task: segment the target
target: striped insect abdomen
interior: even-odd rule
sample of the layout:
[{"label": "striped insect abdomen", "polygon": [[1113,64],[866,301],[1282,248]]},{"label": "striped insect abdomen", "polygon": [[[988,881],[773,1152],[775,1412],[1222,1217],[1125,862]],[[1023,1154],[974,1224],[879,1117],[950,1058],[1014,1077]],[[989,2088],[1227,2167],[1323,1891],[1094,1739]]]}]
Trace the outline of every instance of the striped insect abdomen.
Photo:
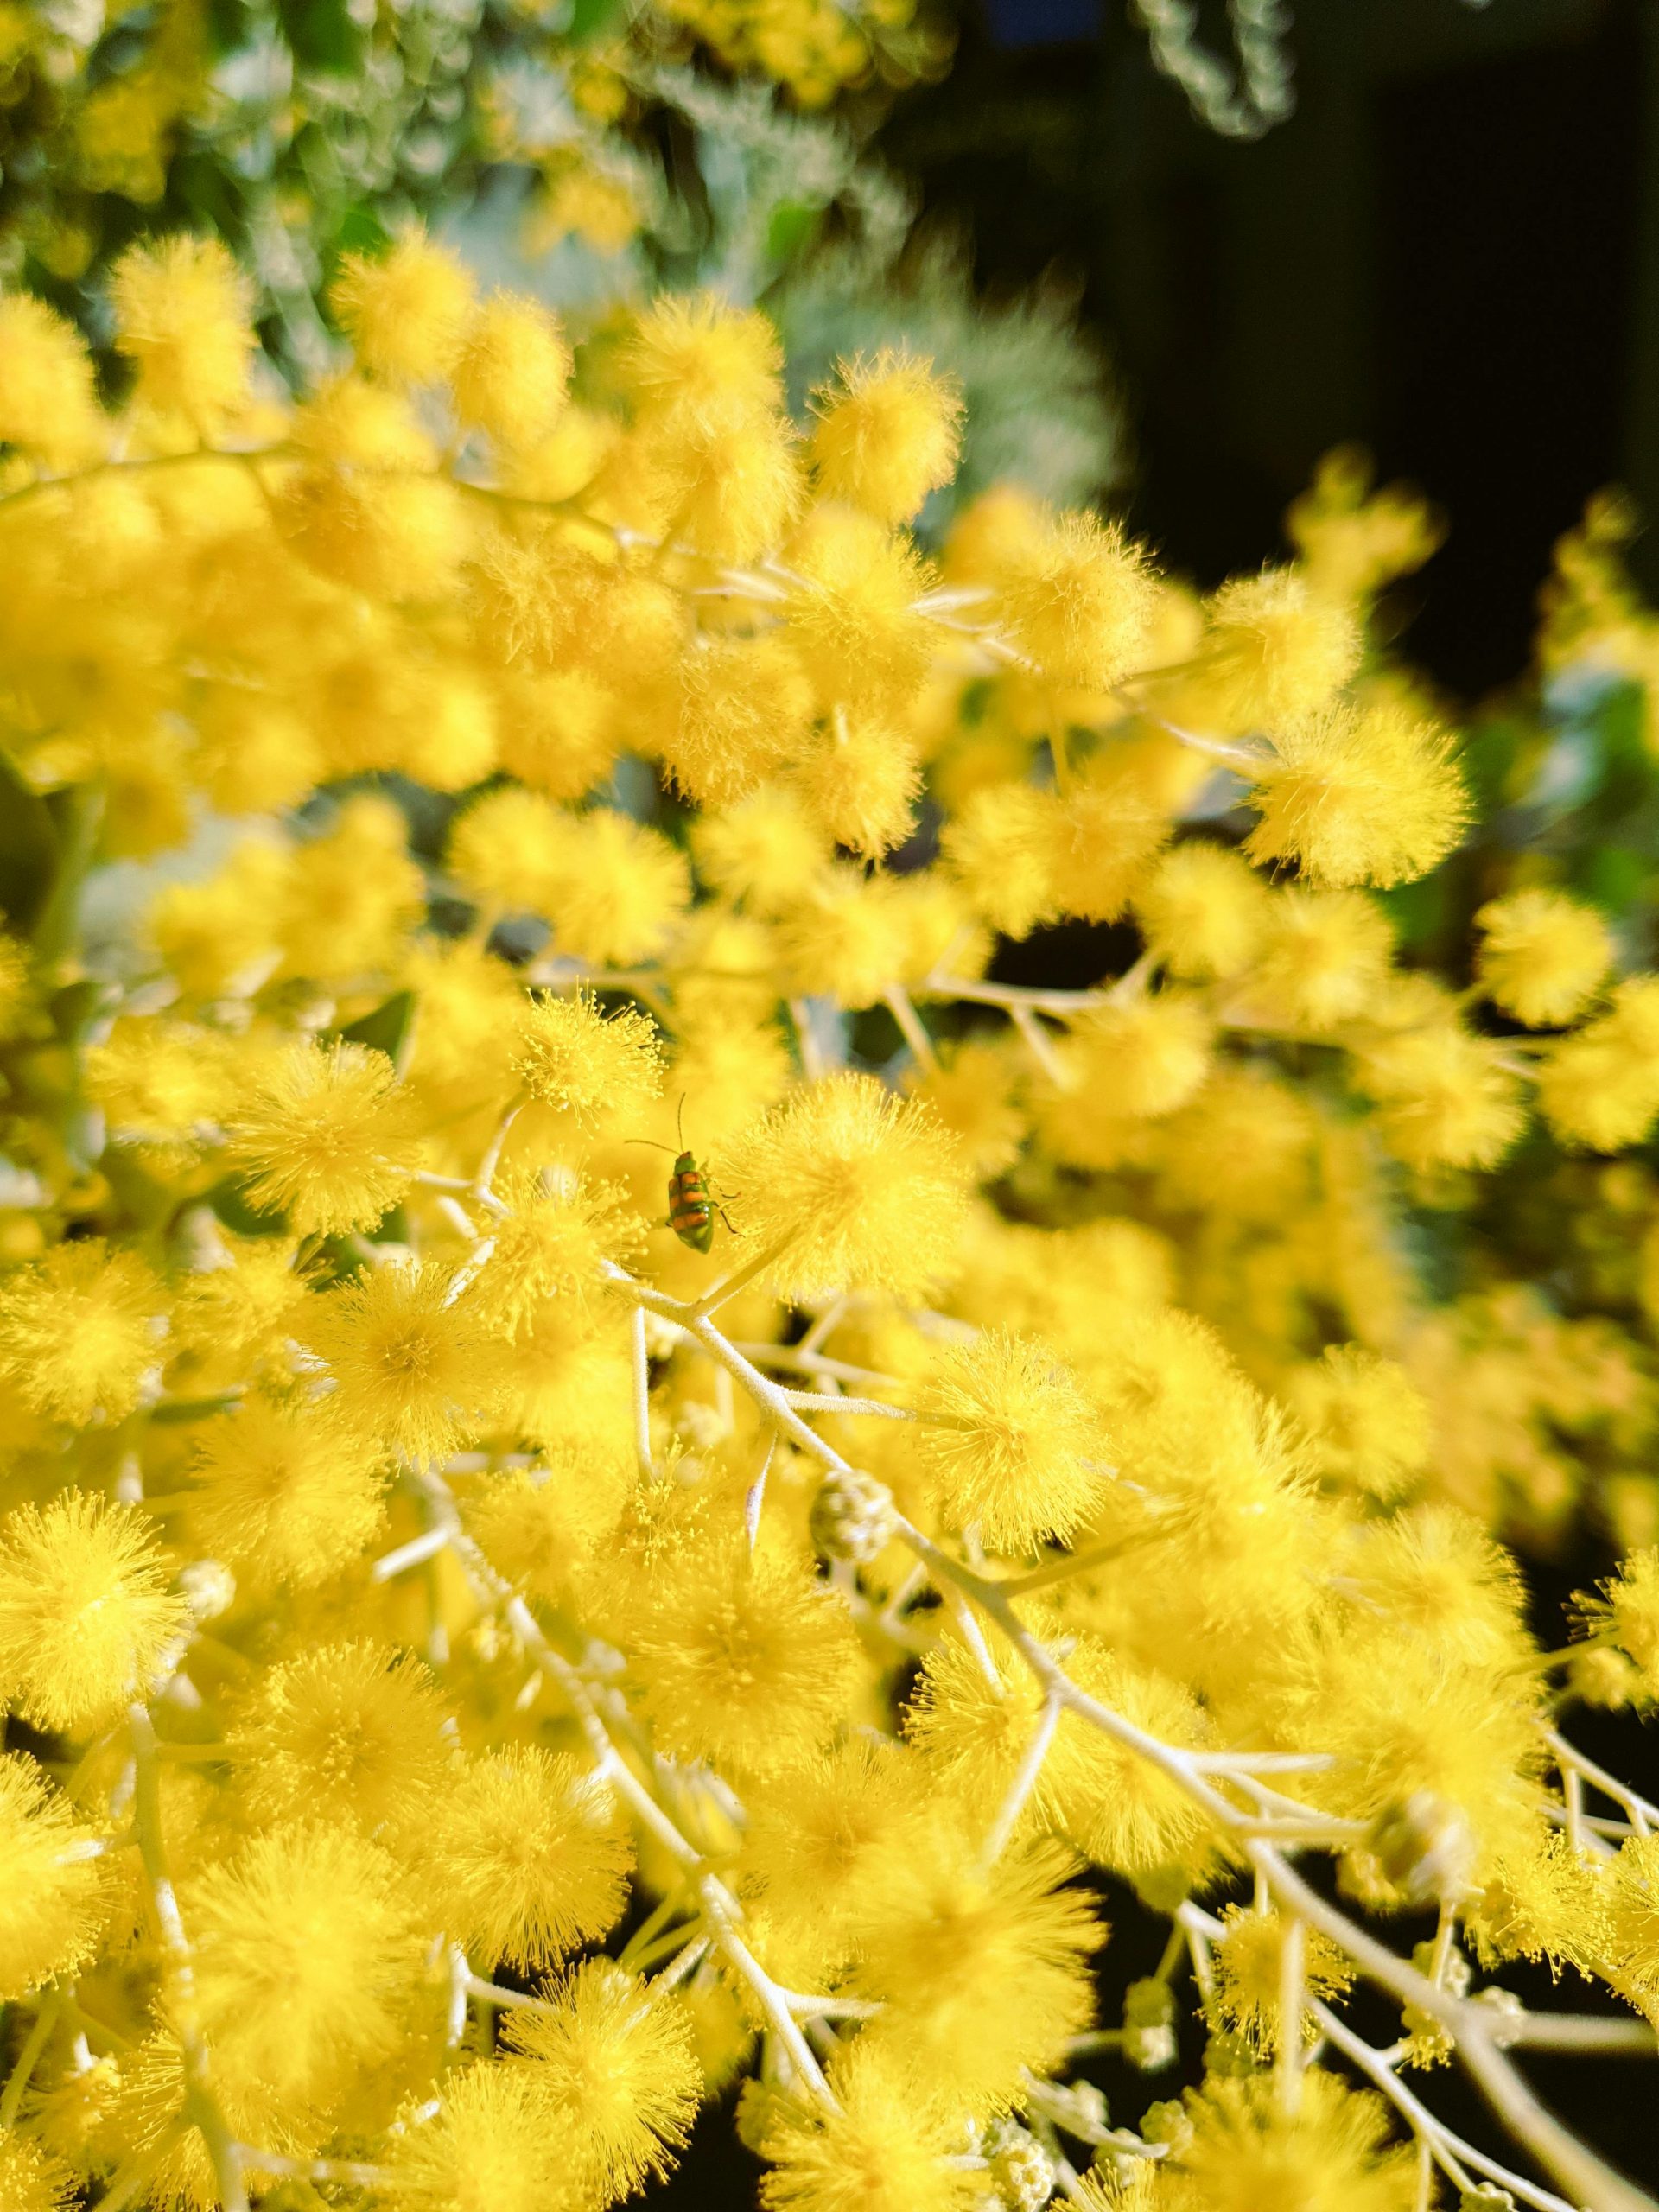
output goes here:
[{"label": "striped insect abdomen", "polygon": [[678,1237],[690,1248],[706,1254],[712,1247],[713,1214],[705,1179],[693,1155],[688,1151],[677,1155],[669,1185],[669,1224]]}]

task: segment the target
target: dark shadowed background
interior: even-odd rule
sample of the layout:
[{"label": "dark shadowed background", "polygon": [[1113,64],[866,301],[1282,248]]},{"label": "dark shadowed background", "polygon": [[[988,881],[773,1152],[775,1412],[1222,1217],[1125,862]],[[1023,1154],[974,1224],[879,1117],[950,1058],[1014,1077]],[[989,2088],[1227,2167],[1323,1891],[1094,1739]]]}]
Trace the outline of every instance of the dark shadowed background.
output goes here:
[{"label": "dark shadowed background", "polygon": [[[1518,672],[1527,658],[1535,594],[1554,541],[1594,489],[1620,480],[1659,524],[1659,7],[1632,0],[1296,0],[1293,31],[1297,112],[1255,143],[1220,140],[1192,120],[1181,92],[1156,74],[1123,0],[988,0],[961,7],[958,60],[947,79],[902,99],[884,134],[884,151],[919,187],[931,217],[968,228],[981,282],[994,289],[1052,276],[1077,288],[1084,320],[1116,362],[1129,442],[1128,513],[1173,565],[1206,584],[1274,553],[1282,510],[1325,449],[1349,439],[1370,446],[1384,474],[1413,478],[1447,512],[1452,534],[1415,588],[1414,655],[1453,690],[1475,694]],[[1637,556],[1649,589],[1659,588],[1659,532],[1650,530]],[[1205,22],[1218,46],[1224,11],[1215,5]]]}]

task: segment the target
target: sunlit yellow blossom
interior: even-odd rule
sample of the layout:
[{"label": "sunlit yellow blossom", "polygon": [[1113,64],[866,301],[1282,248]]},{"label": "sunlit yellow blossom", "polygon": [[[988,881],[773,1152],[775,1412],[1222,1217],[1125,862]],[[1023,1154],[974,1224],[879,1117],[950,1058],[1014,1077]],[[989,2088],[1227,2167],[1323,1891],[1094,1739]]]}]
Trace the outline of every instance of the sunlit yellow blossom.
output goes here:
[{"label": "sunlit yellow blossom", "polygon": [[131,246],[116,266],[111,286],[117,323],[117,346],[137,366],[141,397],[157,411],[182,414],[204,432],[240,402],[245,393],[255,340],[249,320],[251,288],[221,244],[176,234],[153,245]]},{"label": "sunlit yellow blossom", "polygon": [[296,1323],[296,1333],[321,1359],[332,1378],[341,1421],[419,1457],[439,1454],[480,1420],[499,1398],[503,1378],[499,1348],[472,1309],[452,1296],[453,1282],[443,1268],[428,1265],[381,1265],[353,1282],[315,1299]]},{"label": "sunlit yellow blossom", "polygon": [[920,1102],[900,1103],[871,1078],[844,1072],[793,1094],[728,1148],[721,1167],[743,1196],[745,1231],[759,1249],[779,1250],[772,1270],[781,1284],[809,1289],[829,1282],[881,1287],[895,1296],[914,1293],[949,1271],[962,1218],[963,1177],[955,1146],[936,1117]]},{"label": "sunlit yellow blossom", "polygon": [[232,1109],[232,1158],[248,1171],[248,1196],[256,1206],[283,1212],[300,1234],[334,1234],[371,1228],[410,1185],[420,1160],[416,1117],[411,1103],[398,1089],[393,1065],[382,1052],[342,1041],[324,1050],[302,1041],[270,1067],[253,1092]]},{"label": "sunlit yellow blossom", "polygon": [[1359,658],[1359,639],[1352,615],[1341,602],[1320,597],[1295,570],[1268,570],[1255,577],[1240,577],[1224,586],[1211,600],[1204,659],[1209,683],[1217,688],[1230,727],[1262,730],[1276,741],[1287,727],[1321,709],[1353,672]]},{"label": "sunlit yellow blossom", "polygon": [[378,1447],[340,1427],[327,1407],[251,1396],[239,1408],[203,1429],[196,1469],[198,1486],[190,1501],[190,1526],[208,1554],[257,1574],[302,1586],[323,1580],[359,1556],[382,1525],[387,1466]]},{"label": "sunlit yellow blossom", "polygon": [[559,2115],[561,2135],[580,2202],[609,2202],[668,2174],[673,2153],[684,2147],[702,2079],[693,2050],[690,2020],[681,1997],[652,1993],[634,1976],[607,1959],[588,1961],[549,1990],[543,2007],[516,2011],[507,2024],[507,2038]]},{"label": "sunlit yellow blossom", "polygon": [[9,1880],[0,1904],[0,1990],[10,2003],[50,1979],[76,1973],[92,1955],[105,1916],[111,1893],[105,1868],[89,1849],[94,1839],[77,1823],[65,1798],[49,1787],[31,1761],[11,1754],[0,1760],[0,1846],[4,1851]]},{"label": "sunlit yellow blossom", "polygon": [[435,1807],[428,1847],[437,1878],[450,1894],[470,1951],[486,1967],[503,1961],[520,1970],[545,1967],[582,1943],[601,1936],[621,1914],[631,1859],[614,1798],[607,1783],[572,1761],[532,1747],[512,1747],[477,1761],[447,1789],[441,1811]]},{"label": "sunlit yellow blossom", "polygon": [[606,1019],[593,999],[579,995],[571,998],[543,997],[531,1000],[520,1018],[515,1067],[531,1096],[572,1117],[581,1126],[588,1127],[641,1111],[661,1092],[663,1067],[658,1035],[648,1018],[629,1008]]},{"label": "sunlit yellow blossom", "polygon": [[1482,907],[1475,919],[1484,936],[1479,956],[1479,979],[1495,1001],[1529,1027],[1549,1027],[1569,1021],[1581,1012],[1612,964],[1612,945],[1605,921],[1593,909],[1554,892],[1521,891]]},{"label": "sunlit yellow blossom", "polygon": [[453,365],[461,346],[474,288],[468,273],[449,251],[410,232],[378,260],[347,255],[332,290],[333,304],[365,369],[397,383],[422,383],[442,375]]},{"label": "sunlit yellow blossom", "polygon": [[143,1694],[165,1648],[188,1617],[183,1600],[168,1591],[168,1573],[154,1541],[153,1523],[131,1507],[111,1505],[96,1494],[70,1488],[43,1508],[20,1506],[0,1528],[0,1681],[9,1700],[38,1727],[74,1732],[108,1717],[124,1701]]},{"label": "sunlit yellow blossom", "polygon": [[1105,1442],[1084,1395],[1039,1346],[999,1332],[947,1351],[924,1395],[916,1449],[942,1511],[955,1526],[976,1528],[991,1548],[1024,1552],[1043,1539],[1067,1536],[1085,1516],[1106,1476]]},{"label": "sunlit yellow blossom", "polygon": [[43,1415],[81,1425],[99,1418],[118,1419],[135,1406],[144,1376],[160,1357],[157,1319],[166,1306],[161,1286],[136,1255],[107,1249],[99,1239],[56,1246],[44,1259],[0,1287],[0,1371],[27,1403]]},{"label": "sunlit yellow blossom", "polygon": [[1186,2126],[1176,2139],[1168,2171],[1161,2175],[1158,2200],[1177,2212],[1410,2212],[1416,2201],[1415,2158],[1407,2149],[1389,2147],[1388,2109],[1376,2096],[1351,2088],[1333,2075],[1309,2071],[1294,2114],[1285,2113],[1275,2101],[1271,2078],[1215,2079],[1187,2099]]},{"label": "sunlit yellow blossom", "polygon": [[908,520],[918,512],[929,493],[949,481],[955,471],[962,404],[955,391],[933,373],[931,365],[901,353],[884,353],[841,364],[837,380],[815,396],[819,416],[812,435],[811,454],[820,483],[828,497],[848,499],[890,525]]}]

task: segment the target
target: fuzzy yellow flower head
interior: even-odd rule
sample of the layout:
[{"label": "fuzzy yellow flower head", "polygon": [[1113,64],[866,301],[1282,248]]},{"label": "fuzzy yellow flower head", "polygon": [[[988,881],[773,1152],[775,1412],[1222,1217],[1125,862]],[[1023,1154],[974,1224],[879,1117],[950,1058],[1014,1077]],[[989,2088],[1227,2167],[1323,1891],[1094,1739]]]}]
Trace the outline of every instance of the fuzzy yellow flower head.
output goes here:
[{"label": "fuzzy yellow flower head", "polygon": [[1554,1027],[1571,1020],[1584,1009],[1611,966],[1613,947],[1605,923],[1595,910],[1560,893],[1544,890],[1522,890],[1487,904],[1475,916],[1483,937],[1478,962],[1478,978],[1493,1001],[1530,1027]]},{"label": "fuzzy yellow flower head", "polygon": [[283,1212],[298,1234],[334,1235],[372,1228],[408,1188],[420,1161],[416,1109],[399,1088],[392,1062],[377,1049],[343,1040],[326,1047],[302,1039],[276,1060],[232,1116],[230,1157],[248,1173],[247,1194],[255,1207]]},{"label": "fuzzy yellow flower head", "polygon": [[461,420],[485,429],[505,447],[524,449],[551,430],[566,403],[572,356],[554,315],[534,300],[499,295],[480,308],[467,333],[453,372],[453,393]]},{"label": "fuzzy yellow flower head", "polygon": [[1136,666],[1152,619],[1156,588],[1143,553],[1115,525],[1103,525],[1088,514],[1069,513],[1052,518],[1039,540],[1011,548],[1000,567],[998,601],[1011,641],[1053,684],[1106,690]]},{"label": "fuzzy yellow flower head", "polygon": [[1337,707],[1276,733],[1274,753],[1254,774],[1253,801],[1262,816],[1245,848],[1253,859],[1296,861],[1307,880],[1325,885],[1390,887],[1425,874],[1455,846],[1468,821],[1467,799],[1445,733],[1390,702]]},{"label": "fuzzy yellow flower head", "polygon": [[448,1715],[431,1676],[417,1660],[368,1640],[323,1645],[270,1667],[238,1709],[227,1739],[241,1804],[262,1826],[284,1821],[320,1820],[403,1847],[429,1824],[456,1779],[456,1759],[447,1737]]},{"label": "fuzzy yellow flower head", "polygon": [[1357,1081],[1378,1107],[1378,1122],[1386,1143],[1408,1166],[1421,1171],[1491,1166],[1502,1158],[1522,1130],[1527,1115],[1519,1079],[1508,1065],[1500,1043],[1472,1035],[1451,1021],[1434,1020],[1387,1039],[1360,1056]]},{"label": "fuzzy yellow flower head", "polygon": [[568,2202],[569,2157],[557,2109],[528,2067],[477,2062],[456,2069],[448,2077],[438,2112],[417,2106],[403,2116],[402,2125],[388,2137],[386,2201],[399,2212],[543,2212]]},{"label": "fuzzy yellow flower head", "polygon": [[473,1955],[488,1967],[503,1961],[518,1970],[545,1968],[582,1944],[604,1936],[623,1910],[632,1855],[607,1783],[570,1760],[532,1746],[514,1746],[480,1759],[451,1784],[432,1838],[431,1854],[440,1881],[454,1899],[454,1910]]},{"label": "fuzzy yellow flower head", "polygon": [[71,2212],[78,2196],[77,2178],[73,2170],[43,2149],[35,2139],[9,2131],[0,2138],[0,2199],[10,2212]]},{"label": "fuzzy yellow flower head", "polygon": [[1388,2111],[1378,2097],[1351,2089],[1334,2075],[1310,2069],[1304,2081],[1298,2110],[1289,2116],[1279,2111],[1269,2076],[1216,2081],[1187,2098],[1187,2126],[1176,2142],[1157,2199],[1175,2212],[1411,2212],[1416,2202],[1415,2159],[1406,2150],[1388,2147]]},{"label": "fuzzy yellow flower head", "polygon": [[1296,570],[1268,570],[1254,577],[1239,577],[1223,586],[1210,602],[1208,634],[1202,655],[1206,693],[1213,692],[1224,719],[1232,728],[1263,730],[1276,740],[1284,728],[1319,710],[1353,674],[1360,658],[1360,639],[1353,615],[1341,602],[1320,596]]},{"label": "fuzzy yellow flower head", "polygon": [[166,1306],[161,1286],[136,1255],[107,1248],[100,1239],[56,1245],[41,1262],[10,1278],[0,1291],[0,1371],[28,1405],[45,1416],[78,1425],[123,1417],[137,1404],[143,1378],[159,1357],[158,1318]]},{"label": "fuzzy yellow flower head", "polygon": [[252,290],[221,244],[179,235],[151,245],[134,245],[117,264],[111,284],[118,350],[136,365],[142,400],[160,413],[181,415],[206,431],[244,400],[256,340],[249,321]]},{"label": "fuzzy yellow flower head", "polygon": [[1103,1003],[1078,1028],[1076,1043],[1078,1076],[1086,1095],[1105,1112],[1139,1116],[1161,1116],[1184,1105],[1204,1084],[1211,1065],[1213,1029],[1209,1015],[1196,995],[1166,991],[1141,994]]},{"label": "fuzzy yellow flower head", "polygon": [[874,2046],[914,2069],[917,2080],[981,2113],[1004,2110],[1018,2101],[1025,2069],[1045,2071],[1094,2015],[1087,1963],[1105,1933],[1083,1893],[1060,1886],[1069,1868],[1066,1854],[1050,1845],[1002,1857],[988,1873],[977,1864],[978,1850],[943,1814],[930,1843],[868,1903],[854,1979],[860,1993],[883,2001],[883,2012],[861,2031]]},{"label": "fuzzy yellow flower head", "polygon": [[1429,1454],[1431,1431],[1428,1406],[1399,1365],[1352,1344],[1330,1346],[1320,1360],[1295,1369],[1286,1384],[1286,1396],[1312,1442],[1318,1472],[1329,1481],[1386,1501],[1398,1497],[1425,1468]]},{"label": "fuzzy yellow flower head", "polygon": [[1173,975],[1192,979],[1230,978],[1248,966],[1260,942],[1267,918],[1268,899],[1260,877],[1238,854],[1225,847],[1196,840],[1179,846],[1160,861],[1148,881],[1134,893],[1135,910],[1148,946]]},{"label": "fuzzy yellow flower head", "polygon": [[767,2212],[972,2212],[985,2202],[976,2176],[957,2161],[958,2129],[900,2063],[861,2039],[840,2051],[832,2075],[836,2109],[827,2113],[779,2101],[761,2148],[772,2168],[761,2183],[761,2201]]},{"label": "fuzzy yellow flower head", "polygon": [[105,1867],[93,1854],[94,1840],[74,1819],[67,1799],[47,1783],[35,1764],[15,1753],[0,1759],[0,1847],[7,1871],[5,1891],[0,1900],[0,1994],[10,2004],[48,1979],[76,1973],[92,1955],[110,1899]]},{"label": "fuzzy yellow flower head", "polygon": [[385,2063],[412,2026],[423,1988],[427,1944],[420,1907],[411,1883],[387,1851],[353,1831],[310,1821],[274,1827],[181,1886],[180,1904],[195,1945],[195,1991],[219,2076],[260,2086],[291,2109],[329,2112],[369,2069]]},{"label": "fuzzy yellow flower head", "polygon": [[989,1548],[1019,1554],[1047,1539],[1067,1537],[1085,1517],[1106,1477],[1105,1443],[1092,1409],[1075,1382],[1038,1344],[994,1331],[945,1352],[922,1397],[916,1449],[941,1511],[953,1527],[975,1528]]},{"label": "fuzzy yellow flower head", "polygon": [[[359,1558],[382,1525],[387,1467],[384,1453],[333,1420],[329,1406],[250,1395],[238,1408],[202,1427],[196,1471],[198,1485],[189,1502],[189,1528],[207,1554],[258,1577],[304,1588],[325,1580]],[[305,1294],[295,1281],[296,1302]]]},{"label": "fuzzy yellow flower head", "polygon": [[418,1457],[436,1456],[455,1446],[498,1402],[503,1380],[501,1347],[465,1300],[454,1296],[454,1282],[445,1268],[429,1263],[375,1267],[356,1281],[315,1298],[296,1325],[296,1332],[325,1364],[333,1379],[340,1419],[349,1427]]},{"label": "fuzzy yellow flower head", "polygon": [[[1224,1934],[1217,1938],[1213,1950],[1214,1986],[1210,2009],[1215,2020],[1244,2038],[1263,2058],[1274,2056],[1281,2042],[1281,1987],[1287,1924],[1275,1910],[1230,1905],[1222,1909]],[[1343,1993],[1351,1985],[1352,1974],[1337,1948],[1316,1929],[1303,1929],[1302,1981],[1305,1992],[1321,1999]],[[1300,2040],[1310,2043],[1319,2035],[1315,2021],[1304,2012],[1300,2024]]]},{"label": "fuzzy yellow flower head", "polygon": [[751,416],[775,410],[781,402],[781,350],[770,324],[760,313],[733,308],[708,294],[690,298],[660,300],[642,316],[621,363],[626,388],[644,414],[676,428]]},{"label": "fuzzy yellow flower head", "polygon": [[0,439],[54,467],[71,468],[92,460],[105,434],[94,397],[91,364],[79,337],[72,326],[42,303],[29,296],[14,295],[0,300]]},{"label": "fuzzy yellow flower head", "polygon": [[10,1702],[37,1726],[61,1732],[80,1732],[145,1690],[166,1646],[188,1618],[183,1599],[168,1592],[168,1572],[156,1548],[152,1523],[130,1506],[113,1506],[96,1494],[71,1488],[43,1508],[20,1507],[0,1529],[0,1683]]},{"label": "fuzzy yellow flower head", "polygon": [[930,493],[951,480],[957,465],[962,402],[953,388],[933,373],[931,363],[887,350],[870,359],[840,363],[836,381],[814,396],[818,416],[810,453],[824,494],[849,501],[889,525],[908,521],[919,511]]},{"label": "fuzzy yellow flower head", "polygon": [[580,2202],[604,2204],[636,2191],[650,2179],[662,2180],[687,2139],[702,2082],[694,2050],[690,2018],[680,1996],[652,1993],[636,1977],[607,1958],[588,1961],[549,1990],[544,2007],[516,2011],[508,2024],[508,2042],[558,2115],[561,2136]]},{"label": "fuzzy yellow flower head", "polygon": [[643,1111],[660,1093],[663,1078],[662,1049],[658,1032],[648,1017],[630,1008],[607,1019],[591,996],[578,995],[570,998],[543,997],[531,1001],[520,1017],[515,1069],[531,1097],[569,1116],[586,1129],[623,1121]]},{"label": "fuzzy yellow flower head", "polygon": [[378,259],[348,254],[333,288],[332,302],[364,368],[395,384],[420,384],[445,375],[454,363],[461,346],[473,299],[473,281],[464,267],[449,251],[411,231]]},{"label": "fuzzy yellow flower head", "polygon": [[659,1743],[671,1753],[765,1775],[813,1752],[829,1741],[858,1675],[859,1650],[841,1597],[806,1573],[725,1547],[696,1572],[663,1588],[633,1638],[633,1667]]},{"label": "fuzzy yellow flower head", "polygon": [[778,1248],[771,1273],[782,1291],[810,1294],[817,1288],[879,1288],[900,1298],[918,1294],[950,1271],[963,1219],[964,1178],[957,1148],[931,1109],[918,1101],[901,1102],[873,1077],[843,1071],[794,1092],[735,1142],[723,1163],[733,1189],[742,1192],[744,1231],[762,1249]]}]

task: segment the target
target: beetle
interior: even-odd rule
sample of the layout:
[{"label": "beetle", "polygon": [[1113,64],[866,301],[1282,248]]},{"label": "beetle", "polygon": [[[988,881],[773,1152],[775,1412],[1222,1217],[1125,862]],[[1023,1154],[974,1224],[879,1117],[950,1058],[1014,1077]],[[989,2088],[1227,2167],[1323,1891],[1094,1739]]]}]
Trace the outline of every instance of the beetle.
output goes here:
[{"label": "beetle", "polygon": [[[683,1244],[700,1253],[707,1254],[713,1245],[714,1216],[716,1211],[730,1232],[736,1234],[721,1203],[711,1195],[709,1181],[691,1150],[684,1146],[682,1096],[676,1119],[681,1149],[675,1154],[669,1180],[667,1224]],[[650,1140],[634,1139],[627,1141],[666,1151],[670,1149]]]}]

